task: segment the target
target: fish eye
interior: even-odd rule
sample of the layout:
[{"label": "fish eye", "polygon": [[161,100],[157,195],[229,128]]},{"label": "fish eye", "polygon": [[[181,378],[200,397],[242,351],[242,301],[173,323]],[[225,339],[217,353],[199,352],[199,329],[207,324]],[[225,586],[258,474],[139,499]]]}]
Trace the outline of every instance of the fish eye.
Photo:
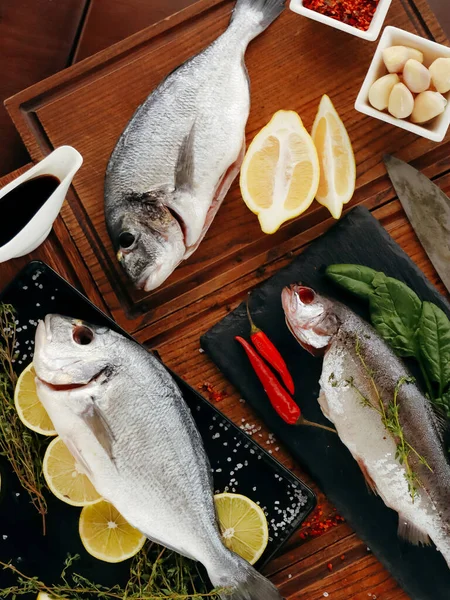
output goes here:
[{"label": "fish eye", "polygon": [[300,287],[298,292],[301,302],[306,305],[310,304],[314,301],[315,297],[315,293],[314,292],[311,288],[305,287]]},{"label": "fish eye", "polygon": [[94,335],[93,331],[89,328],[83,325],[79,325],[74,328],[72,335],[74,342],[80,345],[88,345],[94,340]]},{"label": "fish eye", "polygon": [[130,232],[124,231],[126,232],[122,232],[119,236],[119,243],[121,247],[122,248],[127,249],[131,247],[134,243],[136,239],[136,237]]}]

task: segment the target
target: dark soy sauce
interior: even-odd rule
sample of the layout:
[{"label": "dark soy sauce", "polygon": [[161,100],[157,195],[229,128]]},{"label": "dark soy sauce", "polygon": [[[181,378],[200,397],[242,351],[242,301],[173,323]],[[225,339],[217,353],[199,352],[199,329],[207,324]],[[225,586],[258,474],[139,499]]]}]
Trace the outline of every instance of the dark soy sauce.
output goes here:
[{"label": "dark soy sauce", "polygon": [[41,175],[24,182],[8,193],[2,198],[0,198],[0,218],[2,224],[0,228],[0,246],[4,245],[10,241],[29,222],[57,188],[61,181],[53,175]]}]

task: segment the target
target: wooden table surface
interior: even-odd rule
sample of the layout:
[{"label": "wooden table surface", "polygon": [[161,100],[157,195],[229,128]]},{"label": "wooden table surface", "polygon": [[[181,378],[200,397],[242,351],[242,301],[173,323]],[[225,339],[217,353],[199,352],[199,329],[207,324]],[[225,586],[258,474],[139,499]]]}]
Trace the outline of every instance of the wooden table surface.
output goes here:
[{"label": "wooden table surface", "polygon": [[[3,0],[0,4],[0,95],[1,101],[44,78],[113,44],[162,19],[169,18],[177,12],[197,0],[22,0]],[[0,105],[0,130],[2,142],[0,146],[0,177],[27,163],[27,152],[4,108]],[[450,0],[428,0],[448,37],[450,37]]]},{"label": "wooden table surface", "polygon": [[[281,554],[266,569],[266,573],[289,600],[318,600],[328,596],[332,600],[404,600],[408,598],[388,573],[346,523],[340,523],[318,537],[310,537],[308,527],[294,535]],[[260,429],[255,439],[265,446],[269,432],[246,405],[239,402],[239,395],[214,366],[199,350],[199,336],[237,305],[246,294],[248,289],[288,262],[289,256],[281,254],[274,260],[267,259],[267,269],[243,279],[233,292],[220,298],[203,313],[201,320],[191,319],[160,340],[155,346],[165,363],[194,387],[201,389],[208,382],[215,391],[223,391],[226,395],[219,406],[222,411],[240,425],[245,421],[257,425]],[[42,246],[30,255],[0,265],[0,289],[31,259],[40,259],[47,263],[104,309],[105,305],[92,286],[84,279],[82,284],[74,266],[80,262],[80,253],[62,219],[58,219],[50,236]],[[373,213],[442,293],[445,291],[409,224],[397,200],[392,196],[387,202],[373,201]],[[420,167],[449,194],[450,188],[449,143],[420,161]],[[323,521],[334,514],[334,510],[307,475],[280,445],[279,451],[273,451],[276,458],[300,477],[317,492],[319,507],[315,519]],[[80,57],[99,47],[92,40],[87,19],[76,54]],[[101,22],[100,11],[102,0],[92,1],[90,8],[91,18]],[[304,238],[304,246],[324,229],[320,223],[314,225]],[[152,3],[139,0],[117,2],[123,7],[122,19],[125,20],[127,6]],[[158,17],[166,16],[169,3],[156,2],[152,5],[159,10]],[[0,187],[31,166],[26,165],[17,172],[7,175],[0,180]],[[87,5],[73,0],[75,9],[85,11]],[[181,7],[189,3],[179,0],[171,5]],[[104,39],[110,43],[115,40],[104,32]]]}]

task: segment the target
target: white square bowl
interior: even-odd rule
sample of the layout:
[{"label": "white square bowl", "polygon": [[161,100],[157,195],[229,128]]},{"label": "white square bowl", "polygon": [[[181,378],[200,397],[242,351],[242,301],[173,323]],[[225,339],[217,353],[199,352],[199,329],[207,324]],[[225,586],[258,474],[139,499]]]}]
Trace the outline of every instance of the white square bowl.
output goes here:
[{"label": "white square bowl", "polygon": [[402,45],[414,48],[421,51],[424,55],[424,64],[428,67],[438,57],[450,58],[450,48],[398,28],[387,26],[382,35],[367,74],[355,103],[355,109],[360,112],[396,126],[436,142],[441,142],[446,135],[450,122],[450,92],[444,95],[448,102],[445,111],[428,124],[420,125],[412,123],[405,119],[397,119],[388,113],[378,110],[371,106],[368,99],[370,87],[379,78],[388,73],[382,58],[382,51],[391,46]]},{"label": "white square bowl", "polygon": [[353,26],[344,23],[334,18],[323,15],[316,11],[304,7],[303,0],[291,0],[290,7],[292,11],[309,18],[363,39],[370,41],[376,41],[380,32],[392,0],[380,0],[369,27],[367,31],[363,31]]}]

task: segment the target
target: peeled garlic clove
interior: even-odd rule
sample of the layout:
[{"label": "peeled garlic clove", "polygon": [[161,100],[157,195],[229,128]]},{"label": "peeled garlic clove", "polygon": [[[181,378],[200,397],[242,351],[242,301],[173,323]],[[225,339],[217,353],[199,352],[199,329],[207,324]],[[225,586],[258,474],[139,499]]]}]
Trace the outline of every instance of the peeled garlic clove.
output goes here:
[{"label": "peeled garlic clove", "polygon": [[450,89],[450,58],[437,58],[432,64],[429,68],[433,84],[438,92],[442,94],[447,93]]},{"label": "peeled garlic clove", "polygon": [[414,105],[414,97],[408,88],[402,83],[397,83],[393,88],[389,97],[388,110],[390,114],[397,118],[402,119],[409,117],[413,111]]},{"label": "peeled garlic clove", "polygon": [[426,90],[430,87],[431,79],[430,71],[422,64],[418,61],[414,59],[409,59],[406,63],[403,70],[403,78],[404,82],[411,92],[416,93],[420,93]]},{"label": "peeled garlic clove", "polygon": [[414,104],[414,108],[411,115],[411,120],[413,123],[422,124],[427,122],[443,113],[447,104],[447,100],[440,93],[432,91],[424,91],[415,98]]},{"label": "peeled garlic clove", "polygon": [[397,74],[389,74],[382,77],[373,83],[370,89],[368,98],[371,105],[378,110],[382,111],[388,108],[389,98],[393,88],[400,80]]},{"label": "peeled garlic clove", "polygon": [[416,49],[404,46],[393,46],[383,50],[382,55],[385,65],[389,73],[398,73],[402,71],[406,63],[410,59],[414,59],[421,63],[423,63],[424,58],[423,53]]}]

